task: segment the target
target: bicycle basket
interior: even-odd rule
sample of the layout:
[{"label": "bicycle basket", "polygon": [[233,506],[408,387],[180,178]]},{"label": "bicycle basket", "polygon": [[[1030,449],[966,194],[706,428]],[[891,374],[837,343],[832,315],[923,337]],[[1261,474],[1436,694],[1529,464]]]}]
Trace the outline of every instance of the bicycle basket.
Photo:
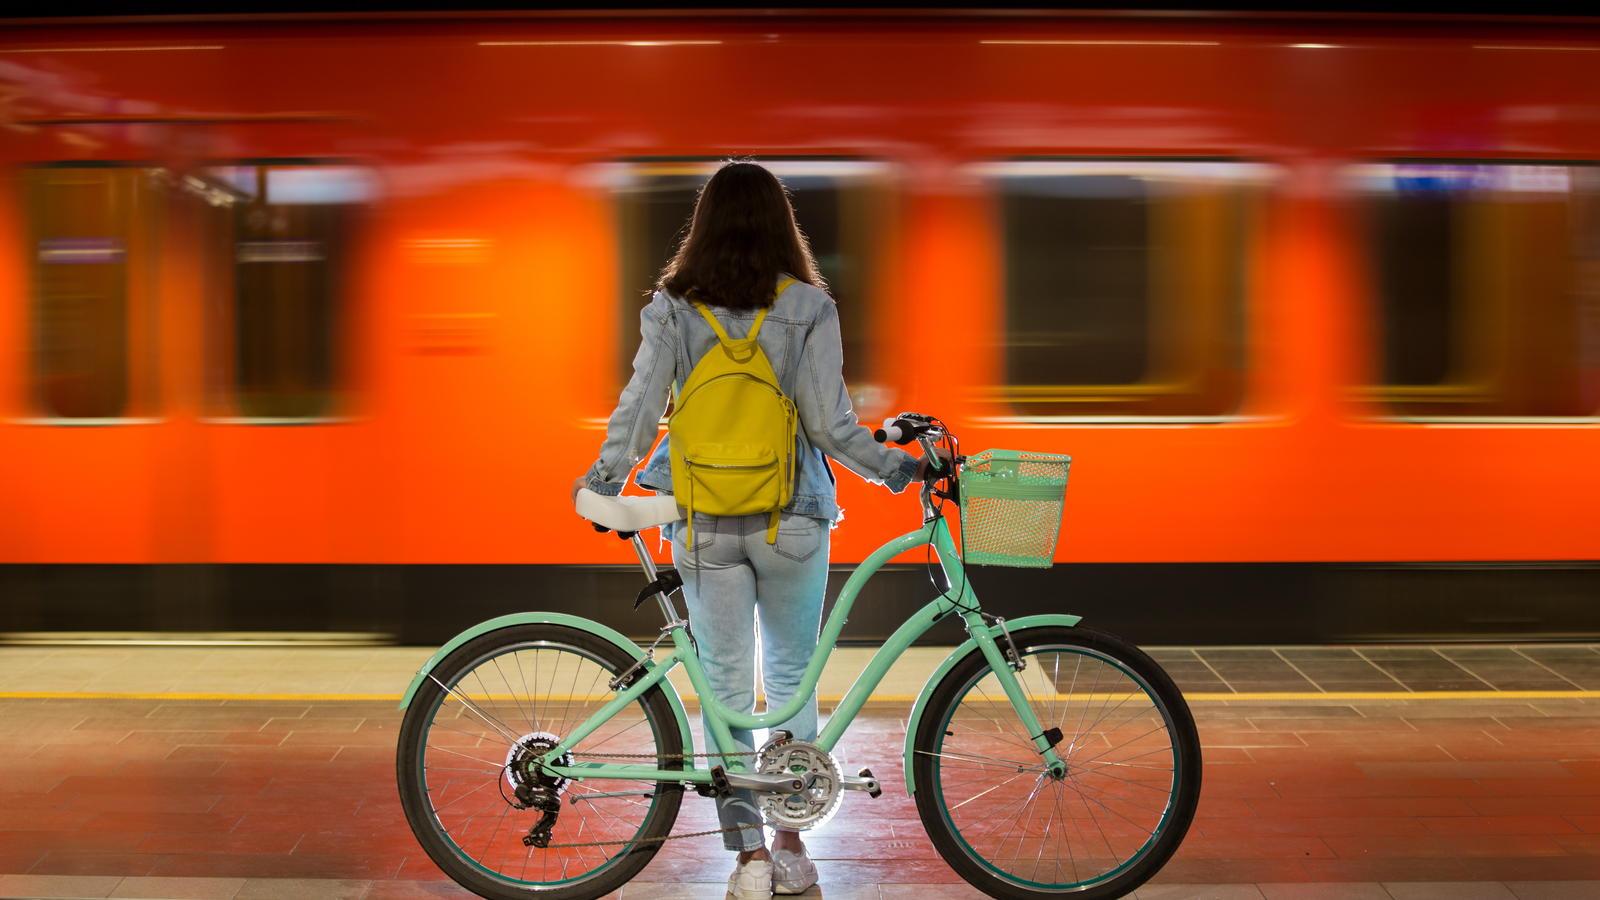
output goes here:
[{"label": "bicycle basket", "polygon": [[1024,567],[1050,567],[1060,528],[1071,457],[1063,455],[994,449],[968,458],[959,477],[963,554],[967,563]]}]

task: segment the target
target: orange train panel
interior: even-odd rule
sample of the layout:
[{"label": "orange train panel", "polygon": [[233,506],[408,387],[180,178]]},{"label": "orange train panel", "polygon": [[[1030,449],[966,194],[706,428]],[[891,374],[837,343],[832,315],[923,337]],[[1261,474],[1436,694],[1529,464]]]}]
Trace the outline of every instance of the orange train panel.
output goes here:
[{"label": "orange train panel", "polygon": [[[616,215],[602,166],[619,159],[722,156],[875,158],[893,165],[897,200],[877,342],[897,406],[944,415],[972,451],[994,446],[1072,453],[1076,461],[1058,559],[1096,562],[1600,559],[1600,432],[1593,425],[1421,425],[1382,421],[1350,392],[1368,366],[1362,255],[1335,180],[1339,161],[1395,157],[1578,160],[1600,157],[1600,122],[1573,112],[1592,106],[1600,55],[1504,48],[1600,44],[1600,32],[1432,22],[1307,22],[843,18],[706,18],[218,23],[13,27],[0,31],[0,49],[60,51],[5,54],[0,83],[15,95],[0,151],[9,168],[40,162],[131,160],[180,172],[213,160],[332,159],[374,167],[384,185],[349,273],[345,339],[346,406],[332,423],[272,426],[216,421],[205,400],[206,288],[191,274],[194,219],[177,209],[164,219],[159,410],[151,422],[64,428],[31,421],[29,239],[13,170],[0,190],[0,383],[3,394],[0,559],[10,562],[628,562],[629,552],[571,515],[566,486],[592,459],[613,399],[619,296]],[[964,164],[1025,155],[1246,158],[1283,169],[1249,245],[1248,389],[1237,419],[1216,425],[994,425],[1009,413],[978,390],[1003,378],[1002,257],[993,200]],[[916,522],[916,504],[842,474],[835,557],[849,562]],[[29,124],[95,116],[151,118],[105,125]],[[68,52],[106,46],[189,47],[139,52]]]}]

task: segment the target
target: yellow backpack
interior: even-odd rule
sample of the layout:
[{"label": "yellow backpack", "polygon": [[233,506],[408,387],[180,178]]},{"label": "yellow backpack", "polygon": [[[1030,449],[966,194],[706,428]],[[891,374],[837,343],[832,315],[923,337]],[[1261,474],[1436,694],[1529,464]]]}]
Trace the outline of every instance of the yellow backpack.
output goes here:
[{"label": "yellow backpack", "polygon": [[[677,502],[688,510],[688,543],[692,546],[693,513],[731,516],[770,512],[767,542],[775,544],[780,511],[790,501],[793,491],[797,413],[793,403],[783,394],[778,379],[756,339],[769,309],[763,309],[757,316],[747,339],[733,340],[702,303],[693,303],[715,331],[720,343],[702,358],[686,379],[669,420],[669,445],[673,469],[673,488]],[[788,278],[778,285],[773,300],[794,282]]]}]

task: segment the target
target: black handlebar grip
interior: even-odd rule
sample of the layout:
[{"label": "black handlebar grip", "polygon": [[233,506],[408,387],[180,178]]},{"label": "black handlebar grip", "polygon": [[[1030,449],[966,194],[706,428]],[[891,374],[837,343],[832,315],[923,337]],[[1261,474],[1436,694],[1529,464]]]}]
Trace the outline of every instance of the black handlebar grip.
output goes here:
[{"label": "black handlebar grip", "polygon": [[897,419],[893,426],[899,430],[899,436],[894,442],[898,445],[907,445],[915,442],[919,434],[927,429],[926,425],[906,419]]},{"label": "black handlebar grip", "polygon": [[888,442],[888,434],[885,429],[879,428],[874,431],[873,434],[874,439],[880,444]]}]

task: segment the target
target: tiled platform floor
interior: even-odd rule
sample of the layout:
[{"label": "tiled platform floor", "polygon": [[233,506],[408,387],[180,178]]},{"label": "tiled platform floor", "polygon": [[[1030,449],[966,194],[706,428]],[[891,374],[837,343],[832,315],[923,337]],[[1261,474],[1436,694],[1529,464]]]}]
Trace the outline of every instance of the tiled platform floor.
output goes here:
[{"label": "tiled platform floor", "polygon": [[[1200,816],[1178,856],[1138,896],[1146,898],[1518,898],[1528,900],[1600,897],[1600,698],[1509,696],[1485,699],[1196,699],[1207,764]],[[0,699],[0,897],[100,897],[213,900],[376,900],[464,896],[420,853],[404,822],[393,788],[394,739],[400,716],[388,700],[196,699]],[[905,703],[870,705],[839,749],[850,766],[871,765],[887,785],[878,801],[852,794],[839,818],[808,838],[824,878],[818,894],[835,900],[976,899],[927,844],[900,771]],[[0,648],[0,691],[168,692],[154,662],[132,667],[121,649]],[[624,893],[631,900],[719,899],[729,863],[714,837],[674,841]],[[252,649],[238,664],[301,678],[294,691],[273,691],[277,676],[246,673],[257,694],[351,693],[350,650],[298,651],[291,667]],[[1184,651],[1235,690],[1258,690],[1224,654],[1238,650]],[[712,826],[710,803],[690,797],[679,820],[681,832]],[[184,687],[207,689],[206,672],[232,677],[227,655],[201,666]],[[345,680],[332,692],[305,676],[319,667]],[[24,687],[28,671],[46,678],[57,687]],[[1489,686],[1495,676],[1468,665],[1457,667]],[[105,681],[105,670],[120,668],[126,679]],[[1391,672],[1363,649],[1365,665]],[[427,651],[408,650],[413,667]]]},{"label": "tiled platform floor", "polygon": [[1154,648],[1150,651],[1186,693],[1458,691],[1600,691],[1600,646],[1573,644],[1547,644],[1524,646],[1444,646],[1228,648]]}]

